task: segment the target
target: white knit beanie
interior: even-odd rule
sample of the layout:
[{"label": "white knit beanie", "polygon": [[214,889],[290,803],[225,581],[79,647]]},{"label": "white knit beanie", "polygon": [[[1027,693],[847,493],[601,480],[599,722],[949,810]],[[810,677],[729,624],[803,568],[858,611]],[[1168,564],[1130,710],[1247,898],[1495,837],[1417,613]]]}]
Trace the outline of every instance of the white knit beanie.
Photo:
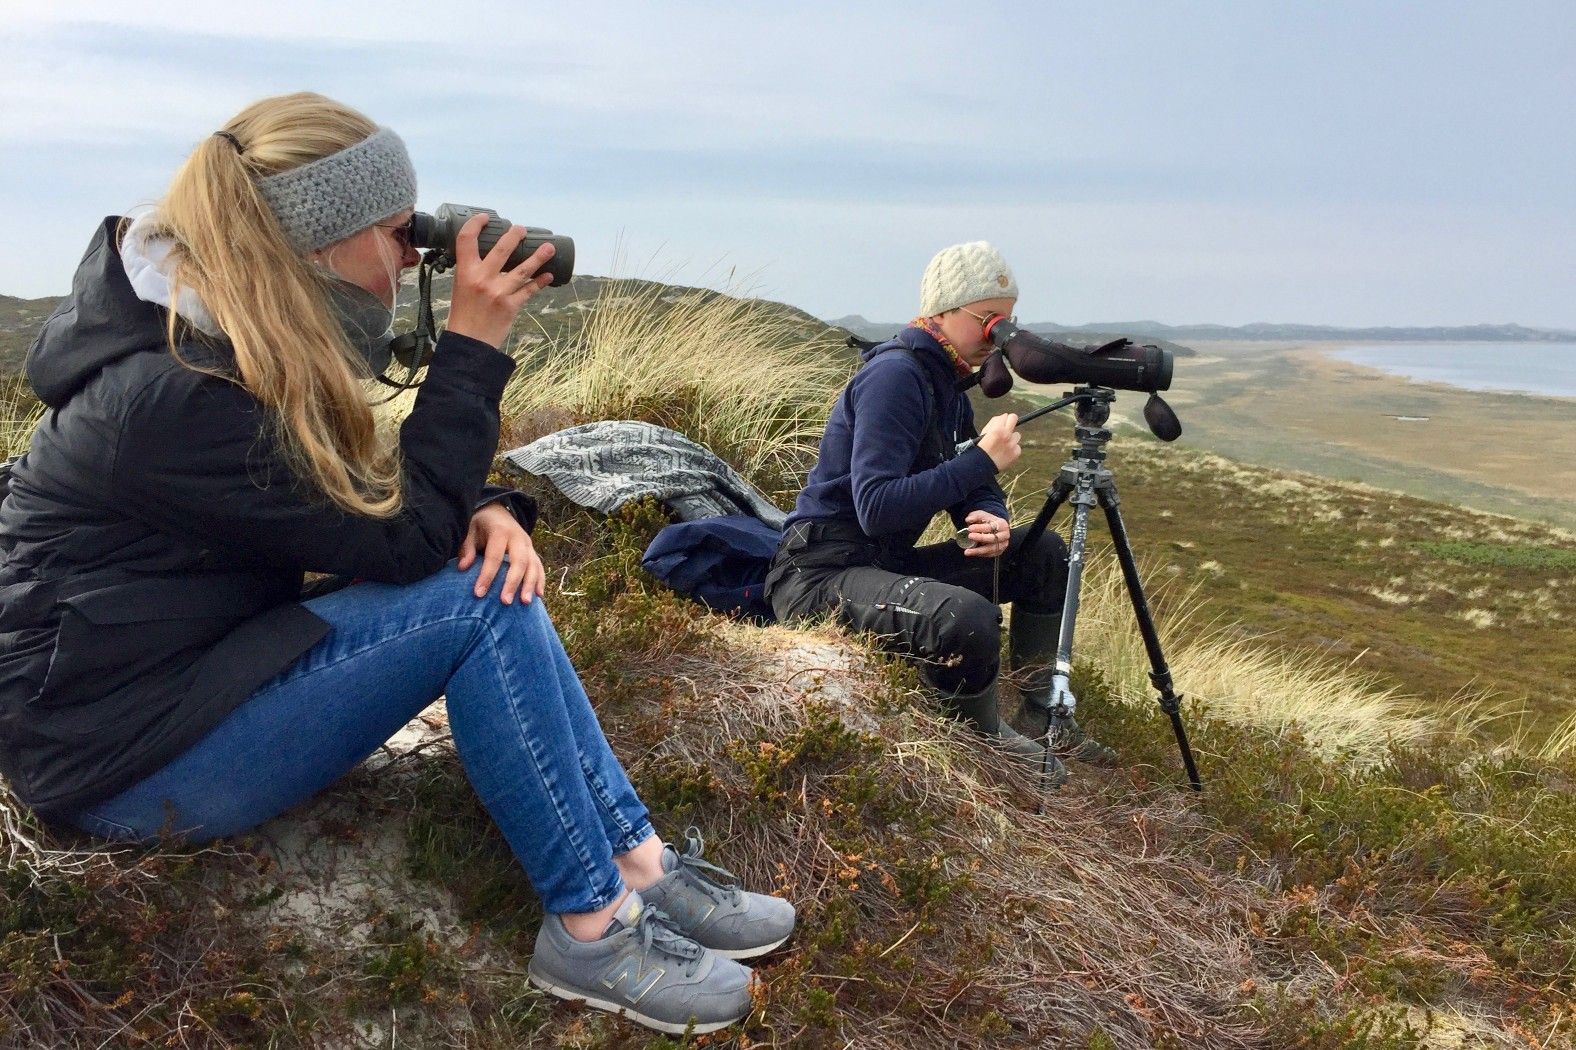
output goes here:
[{"label": "white knit beanie", "polygon": [[922,277],[919,316],[930,317],[970,303],[993,298],[1017,298],[1019,293],[1015,278],[1001,254],[984,240],[955,245],[941,250],[929,262]]}]

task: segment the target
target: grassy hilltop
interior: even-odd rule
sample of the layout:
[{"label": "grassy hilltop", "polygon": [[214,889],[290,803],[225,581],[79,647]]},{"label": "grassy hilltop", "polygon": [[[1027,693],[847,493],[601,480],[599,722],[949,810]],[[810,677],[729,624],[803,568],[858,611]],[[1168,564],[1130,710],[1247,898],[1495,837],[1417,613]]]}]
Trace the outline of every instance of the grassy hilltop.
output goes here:
[{"label": "grassy hilltop", "polygon": [[0,377],[20,372],[25,354],[42,323],[59,301],[58,297],[27,299],[0,295]]},{"label": "grassy hilltop", "polygon": [[[1576,545],[1555,529],[1306,475],[1246,466],[1203,449],[1167,447],[1125,427],[1112,444],[1113,462],[1207,788],[1187,793],[1099,524],[1078,627],[1076,682],[1088,726],[1124,754],[1118,770],[1084,769],[1039,812],[1037,787],[929,710],[910,671],[833,630],[734,625],[667,593],[638,569],[639,552],[665,519],[651,506],[599,521],[529,480],[546,507],[538,541],[551,573],[547,602],[617,748],[667,835],[700,825],[717,860],[800,904],[800,933],[762,967],[758,1012],[705,1045],[824,1047],[1567,1047],[1576,1013],[1576,763],[1567,730]],[[12,806],[0,806],[0,1046],[677,1046],[680,1042],[546,1000],[523,981],[538,906],[465,785],[436,705],[345,783],[245,840],[209,849],[110,850],[45,832]],[[506,445],[593,418],[650,418],[703,440],[784,502],[798,483],[831,397],[853,365],[837,330],[775,305],[643,283],[597,282],[594,301],[545,295],[517,328],[523,366],[506,396]],[[1066,422],[1037,424],[1010,489],[1017,516],[1029,515],[1071,439]],[[1492,684],[1527,715],[1502,718],[1475,690]]]}]

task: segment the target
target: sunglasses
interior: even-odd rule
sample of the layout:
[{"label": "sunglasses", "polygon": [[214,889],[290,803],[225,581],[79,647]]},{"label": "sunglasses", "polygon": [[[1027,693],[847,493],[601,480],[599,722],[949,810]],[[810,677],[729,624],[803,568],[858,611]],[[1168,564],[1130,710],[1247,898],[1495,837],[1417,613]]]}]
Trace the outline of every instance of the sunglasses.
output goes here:
[{"label": "sunglasses", "polygon": [[[982,316],[962,307],[957,308],[962,312],[979,322],[983,328],[992,317],[1004,316],[997,314],[989,314]],[[1017,315],[1005,316],[1007,321],[1013,324],[1017,324]]]},{"label": "sunglasses", "polygon": [[414,248],[413,233],[413,219],[397,224],[390,224],[376,223],[372,225],[393,231],[393,235],[396,242],[402,249],[409,250]]}]

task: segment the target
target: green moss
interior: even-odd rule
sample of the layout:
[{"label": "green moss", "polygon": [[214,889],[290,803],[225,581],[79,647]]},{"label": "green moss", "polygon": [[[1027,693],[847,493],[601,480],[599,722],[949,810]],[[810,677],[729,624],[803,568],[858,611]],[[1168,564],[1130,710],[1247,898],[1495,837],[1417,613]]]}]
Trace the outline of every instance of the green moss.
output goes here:
[{"label": "green moss", "polygon": [[1506,568],[1545,571],[1576,571],[1576,550],[1551,546],[1460,541],[1439,541],[1414,544],[1416,549],[1432,556],[1461,564],[1500,569]]},{"label": "green moss", "polygon": [[1415,1025],[1410,1011],[1392,1007],[1358,1006],[1326,1017],[1318,1003],[1282,997],[1270,1001],[1261,1007],[1270,1022],[1270,1045],[1295,1050],[1418,1050],[1429,1045],[1428,1036],[1432,1023],[1425,1018],[1422,1028]]},{"label": "green moss", "polygon": [[382,916],[375,924],[370,934],[370,947],[362,970],[367,979],[362,992],[370,1006],[380,1008],[429,1001],[452,992],[458,983],[455,963],[421,920],[397,911]]}]

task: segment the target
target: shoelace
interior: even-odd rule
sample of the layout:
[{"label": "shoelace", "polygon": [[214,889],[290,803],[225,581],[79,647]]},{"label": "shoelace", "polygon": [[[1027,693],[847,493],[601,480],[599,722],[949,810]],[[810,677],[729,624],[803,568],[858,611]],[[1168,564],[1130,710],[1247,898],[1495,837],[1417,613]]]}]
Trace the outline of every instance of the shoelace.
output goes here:
[{"label": "shoelace", "polygon": [[653,946],[663,953],[686,960],[683,968],[686,976],[693,976],[705,951],[699,944],[677,932],[673,927],[671,919],[657,908],[643,907],[634,926],[642,942],[641,966],[644,971]]},{"label": "shoelace", "polygon": [[737,876],[723,868],[701,858],[705,844],[697,828],[691,827],[686,831],[687,843],[686,851],[680,853],[675,850],[678,868],[683,870],[688,878],[713,900],[737,903],[741,895]]}]

